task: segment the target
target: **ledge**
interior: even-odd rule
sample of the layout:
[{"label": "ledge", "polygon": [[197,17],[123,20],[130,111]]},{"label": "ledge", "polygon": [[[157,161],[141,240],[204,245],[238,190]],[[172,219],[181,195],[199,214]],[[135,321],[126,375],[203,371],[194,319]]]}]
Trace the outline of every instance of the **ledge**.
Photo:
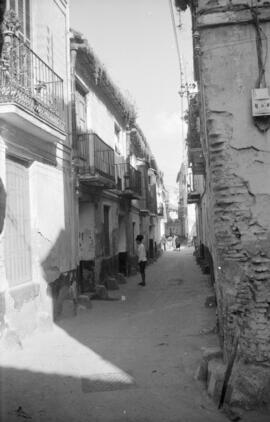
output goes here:
[{"label": "ledge", "polygon": [[46,141],[53,142],[59,141],[64,142],[66,138],[66,133],[60,129],[55,128],[46,122],[26,111],[19,106],[15,104],[6,104],[0,103],[0,121],[10,124],[38,138],[40,138]]}]

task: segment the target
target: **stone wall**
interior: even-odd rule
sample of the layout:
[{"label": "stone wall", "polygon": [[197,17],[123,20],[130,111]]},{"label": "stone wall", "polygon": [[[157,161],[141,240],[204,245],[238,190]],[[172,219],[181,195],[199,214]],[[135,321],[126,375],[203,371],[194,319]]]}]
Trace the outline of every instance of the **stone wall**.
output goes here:
[{"label": "stone wall", "polygon": [[[218,1],[214,2],[200,1],[199,8],[198,26],[200,33],[201,57],[201,94],[206,110],[205,117],[207,128],[207,138],[203,148],[207,156],[205,208],[207,213],[205,220],[209,234],[207,241],[213,258],[218,306],[219,327],[226,361],[230,356],[234,339],[239,336],[239,361],[234,373],[235,387],[244,390],[244,383],[247,392],[241,399],[254,403],[266,399],[270,376],[270,188],[268,181],[270,174],[270,131],[262,132],[255,126],[251,110],[251,90],[255,88],[258,77],[258,63],[256,47],[256,33],[246,1]],[[269,7],[260,10],[260,16],[264,16],[264,21],[261,25],[266,36],[270,37]],[[255,379],[253,366],[264,367],[264,376],[247,387],[247,379],[249,375]],[[269,61],[266,67],[266,83],[270,85]],[[237,16],[240,20],[246,18],[246,25],[236,24]],[[261,392],[259,399],[258,388]]]}]

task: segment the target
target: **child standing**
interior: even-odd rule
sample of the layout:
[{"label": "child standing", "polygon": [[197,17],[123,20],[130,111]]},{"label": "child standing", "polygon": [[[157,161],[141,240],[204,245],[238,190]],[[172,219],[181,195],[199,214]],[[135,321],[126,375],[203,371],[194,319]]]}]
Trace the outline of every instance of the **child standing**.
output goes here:
[{"label": "child standing", "polygon": [[145,280],[145,271],[146,263],[147,261],[145,248],[143,242],[142,244],[143,237],[142,235],[138,235],[136,238],[136,242],[138,246],[137,249],[138,261],[140,269],[141,277],[142,280],[140,284],[139,282],[139,285],[144,286],[146,285]]}]

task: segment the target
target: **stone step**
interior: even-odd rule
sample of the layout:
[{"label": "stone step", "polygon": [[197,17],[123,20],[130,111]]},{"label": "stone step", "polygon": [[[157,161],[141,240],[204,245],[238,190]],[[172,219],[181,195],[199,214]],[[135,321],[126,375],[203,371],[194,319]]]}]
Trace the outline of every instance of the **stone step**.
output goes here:
[{"label": "stone step", "polygon": [[117,279],[114,277],[107,277],[104,282],[105,286],[106,286],[107,290],[119,290],[119,287]]}]

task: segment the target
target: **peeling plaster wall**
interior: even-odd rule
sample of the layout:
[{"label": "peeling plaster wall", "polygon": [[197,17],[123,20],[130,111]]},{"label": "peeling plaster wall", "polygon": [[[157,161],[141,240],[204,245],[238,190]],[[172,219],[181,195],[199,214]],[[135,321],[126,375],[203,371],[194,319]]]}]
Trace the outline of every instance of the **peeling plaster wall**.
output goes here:
[{"label": "peeling plaster wall", "polygon": [[[270,367],[270,186],[268,182],[270,175],[270,131],[261,134],[255,126],[251,114],[251,89],[255,87],[258,71],[255,37],[255,30],[252,24],[220,26],[201,30],[201,67],[204,86],[208,140],[207,151],[209,162],[207,166],[206,187],[207,230],[209,231],[209,243],[214,262],[219,322],[226,357],[230,354],[233,337],[240,332],[240,354],[242,362],[252,364],[260,364]],[[201,1],[200,9],[214,7],[213,2]],[[263,28],[266,35],[270,37],[270,23],[264,23]],[[269,63],[266,67],[266,79],[270,85]],[[215,1],[216,5],[228,5],[226,1]],[[247,2],[232,2],[239,5]]]},{"label": "peeling plaster wall", "polygon": [[95,256],[95,207],[93,203],[87,202],[81,202],[79,209],[79,259],[85,261],[94,260]]},{"label": "peeling plaster wall", "polygon": [[[29,169],[31,232],[31,259],[32,265],[30,281],[16,286],[10,286],[5,280],[5,268],[3,264],[5,231],[3,235],[3,243],[0,236],[0,252],[1,290],[5,296],[5,322],[7,328],[15,331],[19,336],[23,337],[42,325],[45,321],[49,322],[53,316],[53,303],[48,294],[50,284],[59,278],[61,274],[69,272],[76,267],[74,259],[75,254],[71,223],[73,218],[70,202],[72,185],[69,171],[61,168],[52,167],[35,161]],[[1,171],[4,166],[5,160],[1,164]]]},{"label": "peeling plaster wall", "polygon": [[[119,120],[111,112],[104,102],[92,91],[87,95],[87,125],[89,130],[91,130],[100,136],[100,138],[114,149],[116,145],[118,152],[123,156],[126,157],[127,152],[126,143],[126,134],[125,129]],[[119,135],[119,139],[116,141],[115,128],[115,122],[120,130]]]},{"label": "peeling plaster wall", "polygon": [[[62,273],[66,273],[76,268],[76,258],[73,209],[74,205],[74,192],[70,164],[70,152],[66,145],[56,142],[45,141],[38,138],[30,132],[25,132],[25,125],[14,127],[8,118],[1,123],[0,156],[0,177],[5,184],[7,159],[24,163],[28,176],[30,201],[29,208],[31,232],[30,239],[31,261],[32,266],[28,281],[12,287],[6,280],[4,255],[5,230],[0,236],[0,291],[5,296],[4,306],[6,328],[17,331],[19,336],[29,333],[47,321],[51,321],[53,313],[53,303],[48,294],[48,284],[53,283]],[[34,51],[63,78],[63,88],[66,113],[67,135],[65,144],[68,143],[70,130],[69,113],[70,94],[69,81],[69,49],[67,36],[69,27],[68,5],[60,0],[49,0],[45,2],[40,0],[33,2],[31,10],[32,46]],[[18,217],[21,223],[23,217],[22,213]],[[26,206],[28,216],[28,203]]]},{"label": "peeling plaster wall", "polygon": [[33,224],[32,228],[35,239],[37,260],[42,263],[43,271],[43,276],[48,283],[56,280],[61,273],[74,269],[75,265],[72,259],[74,255],[71,230],[73,217],[72,210],[70,206],[70,200],[72,192],[72,181],[70,171],[66,169],[51,167],[35,162],[31,169],[30,179],[31,199],[31,215]]},{"label": "peeling plaster wall", "polygon": [[[118,203],[113,199],[106,195],[102,195],[96,203],[95,208],[95,272],[96,280],[104,279],[104,271],[107,272],[106,267],[104,270],[103,268],[105,260],[109,262],[108,267],[111,268],[115,266],[115,262],[118,261],[118,241],[119,233],[118,218],[119,212]],[[108,206],[110,210],[109,213],[109,236],[110,252],[107,256],[105,253],[104,221],[104,220],[104,206]]]}]

